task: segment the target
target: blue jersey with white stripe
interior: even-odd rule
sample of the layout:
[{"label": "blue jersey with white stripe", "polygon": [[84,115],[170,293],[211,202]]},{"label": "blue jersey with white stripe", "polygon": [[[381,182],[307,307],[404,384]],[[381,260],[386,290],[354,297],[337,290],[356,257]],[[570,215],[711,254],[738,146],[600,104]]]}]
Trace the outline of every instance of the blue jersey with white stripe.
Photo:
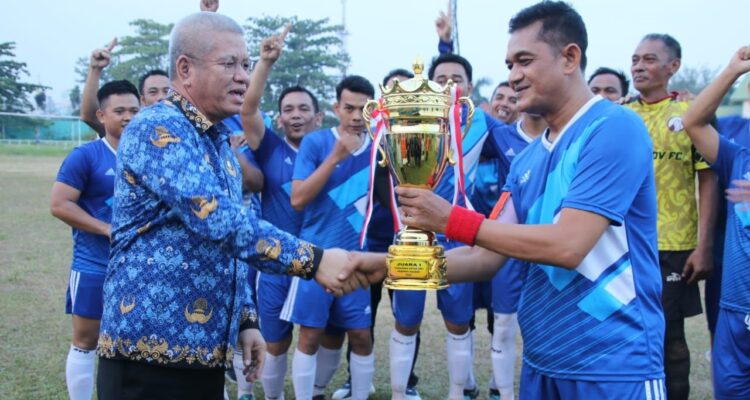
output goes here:
[{"label": "blue jersey with white stripe", "polygon": [[297,150],[271,130],[266,128],[265,134],[258,148],[254,153],[257,162],[264,175],[264,184],[262,192],[261,210],[263,218],[278,227],[294,235],[299,235],[302,219],[302,213],[295,210],[291,205],[291,189],[295,160],[297,156]]},{"label": "blue jersey with white stripe", "polygon": [[512,161],[533,139],[524,132],[521,126],[521,120],[512,124],[504,125],[496,121],[489,133],[482,154],[484,160],[480,161],[475,179],[474,191],[471,196],[472,204],[478,212],[489,215],[499,198],[500,190],[505,183]]},{"label": "blue jersey with white stripe", "polygon": [[557,378],[583,380],[638,381],[663,377],[663,349],[664,321],[661,304],[661,279],[657,254],[656,217],[656,198],[653,171],[652,144],[642,120],[633,112],[596,96],[580,109],[552,144],[544,137],[531,143],[514,161],[504,190],[509,191],[520,222],[527,224],[551,224],[557,222],[562,208],[572,208],[597,214],[612,222],[580,265],[573,270],[530,262],[521,297],[518,314],[524,340],[524,362],[543,374]]},{"label": "blue jersey with white stripe", "polygon": [[[116,162],[116,152],[104,138],[81,145],[74,149],[63,162],[58,173],[56,180],[80,191],[80,196],[77,203],[86,213],[99,220],[111,224]],[[80,230],[72,227],[73,244],[72,261],[72,270],[77,271],[104,275],[109,259],[110,245],[109,238]]]},{"label": "blue jersey with white stripe", "polygon": [[[365,142],[355,153],[339,163],[315,199],[307,204],[303,211],[303,220],[299,236],[323,248],[338,247],[347,250],[359,249],[359,239],[363,224],[368,199],[370,164],[370,139],[365,135]],[[340,133],[334,128],[309,133],[305,136],[300,147],[294,167],[293,180],[303,180],[308,178],[323,162],[333,150]]]},{"label": "blue jersey with white stripe", "polygon": [[[462,130],[462,146],[465,189],[468,195],[474,192],[475,179],[479,164],[480,156],[489,132],[496,130],[502,129],[504,125],[490,117],[481,110],[477,108],[471,121],[471,125],[469,131],[464,135]],[[434,191],[439,195],[448,201],[452,201],[454,193],[454,171],[453,166],[448,165],[444,174]],[[460,128],[463,130],[465,125]],[[459,203],[463,204],[463,200]]]},{"label": "blue jersey with white stripe", "polygon": [[[727,219],[725,235],[723,269],[720,305],[724,308],[744,313],[750,313],[750,259],[750,203],[729,203],[727,209]],[[716,172],[723,187],[734,187],[732,181],[741,179],[750,181],[750,149],[743,147],[731,142],[726,137],[720,137],[718,157],[712,167]]]}]

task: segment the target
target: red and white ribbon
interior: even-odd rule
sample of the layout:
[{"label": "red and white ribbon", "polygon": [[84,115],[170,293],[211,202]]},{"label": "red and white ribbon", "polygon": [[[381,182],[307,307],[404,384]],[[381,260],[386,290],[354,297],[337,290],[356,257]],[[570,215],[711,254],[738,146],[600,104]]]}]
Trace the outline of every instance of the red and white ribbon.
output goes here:
[{"label": "red and white ribbon", "polygon": [[[374,110],[371,114],[370,126],[374,126],[373,138],[370,151],[370,165],[367,208],[365,212],[363,225],[359,241],[360,249],[365,247],[368,227],[371,220],[373,205],[373,200],[375,173],[377,166],[377,159],[378,149],[382,142],[386,131],[386,120],[388,112],[383,106],[383,99],[381,98],[379,102],[378,108]],[[391,187],[391,192],[393,191]]]},{"label": "red and white ribbon", "polygon": [[464,178],[463,155],[461,129],[461,117],[462,107],[458,100],[460,97],[460,88],[455,84],[451,89],[451,106],[449,110],[449,126],[451,137],[450,148],[451,146],[452,159],[455,160],[454,169],[454,194],[452,204],[454,205],[458,204],[460,199],[463,198],[464,204],[468,209],[473,210],[473,208],[466,193]]}]

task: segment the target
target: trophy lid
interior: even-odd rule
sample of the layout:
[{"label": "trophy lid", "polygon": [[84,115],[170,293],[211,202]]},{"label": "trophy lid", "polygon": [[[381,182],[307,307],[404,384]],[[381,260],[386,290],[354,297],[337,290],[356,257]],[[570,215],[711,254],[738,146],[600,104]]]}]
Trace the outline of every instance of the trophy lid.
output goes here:
[{"label": "trophy lid", "polygon": [[450,96],[450,89],[453,83],[450,81],[444,86],[424,78],[422,74],[424,70],[424,64],[421,58],[417,57],[411,66],[415,77],[402,82],[396,79],[391,87],[386,87],[381,84],[380,87],[382,95],[387,101],[389,97],[405,95],[422,94],[437,94]]}]

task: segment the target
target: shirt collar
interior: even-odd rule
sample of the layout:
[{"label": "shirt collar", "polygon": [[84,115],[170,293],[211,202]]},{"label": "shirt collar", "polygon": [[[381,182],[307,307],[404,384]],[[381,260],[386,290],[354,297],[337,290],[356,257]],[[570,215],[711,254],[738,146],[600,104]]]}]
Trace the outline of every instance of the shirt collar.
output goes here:
[{"label": "shirt collar", "polygon": [[194,105],[178,92],[170,89],[165,100],[164,101],[173,105],[185,116],[200,134],[206,134],[209,129],[214,126],[203,113],[200,112]]}]

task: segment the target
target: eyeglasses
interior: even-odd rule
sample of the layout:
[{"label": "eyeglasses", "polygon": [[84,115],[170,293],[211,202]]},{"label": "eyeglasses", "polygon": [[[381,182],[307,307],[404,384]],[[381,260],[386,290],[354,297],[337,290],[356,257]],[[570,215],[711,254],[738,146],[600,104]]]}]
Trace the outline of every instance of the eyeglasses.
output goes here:
[{"label": "eyeglasses", "polygon": [[190,55],[186,54],[186,56],[192,59],[204,62],[212,63],[213,65],[217,65],[222,67],[225,74],[230,75],[234,75],[238,69],[243,69],[246,73],[250,74],[254,68],[257,61],[247,58],[240,61],[234,56],[225,59],[211,60],[204,59]]}]

